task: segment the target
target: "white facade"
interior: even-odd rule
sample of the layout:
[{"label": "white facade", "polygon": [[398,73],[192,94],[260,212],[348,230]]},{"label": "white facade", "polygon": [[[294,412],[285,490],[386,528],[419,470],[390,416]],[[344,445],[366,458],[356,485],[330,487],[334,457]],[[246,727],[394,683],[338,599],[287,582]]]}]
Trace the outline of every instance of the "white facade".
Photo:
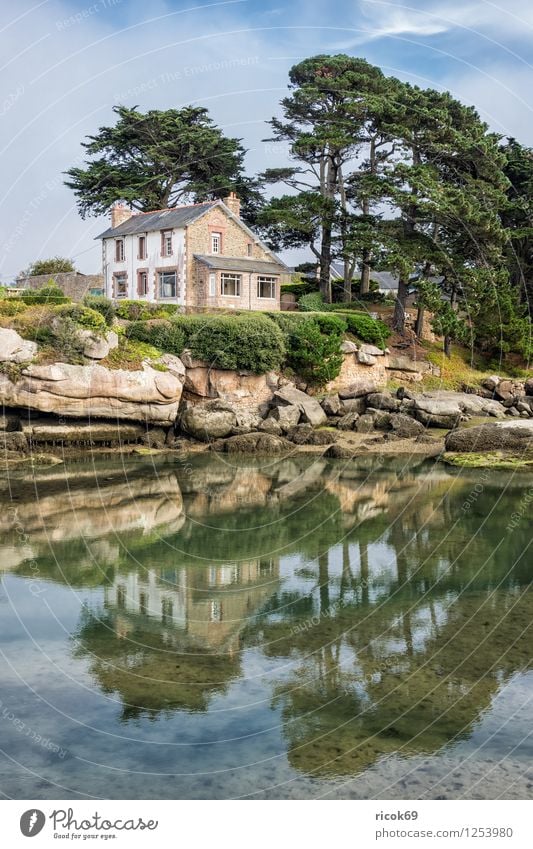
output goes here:
[{"label": "white facade", "polygon": [[[185,228],[175,228],[167,231],[152,231],[103,239],[103,266],[105,293],[107,297],[115,299],[143,299],[151,302],[158,301],[180,304],[185,304],[186,284]],[[171,234],[172,253],[167,256],[163,233]],[[166,271],[171,275],[175,271],[175,296],[169,296],[172,286],[172,276],[164,277]],[[139,255],[140,238],[145,240],[145,258]],[[146,275],[146,294],[142,289],[145,273]],[[122,241],[122,251],[116,243]]]}]

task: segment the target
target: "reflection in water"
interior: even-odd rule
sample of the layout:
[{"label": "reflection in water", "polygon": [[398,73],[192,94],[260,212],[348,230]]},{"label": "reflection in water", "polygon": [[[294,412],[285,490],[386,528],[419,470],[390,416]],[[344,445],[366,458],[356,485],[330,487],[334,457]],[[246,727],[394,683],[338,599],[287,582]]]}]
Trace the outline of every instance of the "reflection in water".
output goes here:
[{"label": "reflection in water", "polygon": [[[476,475],[398,459],[383,466],[373,457],[349,464],[302,457],[265,464],[250,459],[233,462],[205,455],[193,459],[193,473],[177,464],[128,463],[124,469],[109,464],[43,472],[34,480],[17,480],[18,509],[0,513],[2,565],[11,580],[73,590],[77,606],[76,620],[61,648],[74,680],[88,674],[91,690],[106,699],[92,708],[91,724],[116,734],[118,727],[146,729],[144,723],[164,722],[162,737],[181,746],[178,773],[217,774],[219,757],[197,748],[202,742],[233,739],[224,756],[226,771],[237,770],[233,790],[223,778],[218,785],[198,777],[192,788],[158,787],[154,796],[268,794],[259,765],[276,755],[279,771],[268,780],[292,783],[299,795],[319,794],[315,782],[349,778],[372,782],[399,756],[443,758],[473,744],[493,714],[500,695],[531,667],[529,630],[533,617],[527,521],[508,534],[505,524],[531,482],[529,476],[494,475],[472,499]],[[119,741],[107,744],[110,761],[124,757]],[[135,769],[149,769],[152,755],[144,749]],[[96,793],[112,795],[105,773]],[[531,755],[527,741],[519,742],[516,746],[525,759]],[[134,798],[145,794],[141,781],[129,791]],[[106,714],[106,704],[121,706],[113,718]],[[176,764],[156,763],[176,773]]]}]

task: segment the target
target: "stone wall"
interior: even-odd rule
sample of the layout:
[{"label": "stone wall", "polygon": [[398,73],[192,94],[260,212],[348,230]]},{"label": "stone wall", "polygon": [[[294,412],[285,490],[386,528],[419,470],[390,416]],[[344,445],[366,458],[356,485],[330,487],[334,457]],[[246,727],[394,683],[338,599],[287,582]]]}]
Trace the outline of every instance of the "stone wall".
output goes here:
[{"label": "stone wall", "polygon": [[65,295],[75,301],[81,302],[87,293],[88,295],[91,289],[100,289],[103,293],[104,285],[104,278],[102,274],[86,275],[79,272],[67,272],[53,274],[37,275],[29,277],[22,277],[17,279],[17,286],[23,288],[37,290],[49,285],[51,281],[61,288]]}]

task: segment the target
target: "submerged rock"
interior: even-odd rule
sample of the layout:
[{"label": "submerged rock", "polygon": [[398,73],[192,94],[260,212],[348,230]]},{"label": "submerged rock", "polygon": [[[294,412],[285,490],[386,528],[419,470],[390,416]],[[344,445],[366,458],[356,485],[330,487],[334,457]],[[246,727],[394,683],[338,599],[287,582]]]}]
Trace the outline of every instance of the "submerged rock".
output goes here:
[{"label": "submerged rock", "polygon": [[227,438],[214,441],[210,446],[210,450],[218,452],[231,453],[239,453],[248,454],[252,453],[277,454],[294,451],[294,445],[286,439],[268,433],[260,432],[256,432],[243,435],[238,435]]}]

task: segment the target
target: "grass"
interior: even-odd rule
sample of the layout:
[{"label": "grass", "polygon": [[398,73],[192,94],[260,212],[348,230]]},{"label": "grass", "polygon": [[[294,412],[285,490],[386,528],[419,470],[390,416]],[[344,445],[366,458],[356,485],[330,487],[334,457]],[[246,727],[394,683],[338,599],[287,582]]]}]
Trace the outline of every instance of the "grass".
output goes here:
[{"label": "grass", "polygon": [[429,375],[424,376],[422,382],[415,385],[424,390],[435,390],[442,389],[460,391],[467,387],[478,389],[482,380],[487,377],[496,373],[503,377],[507,376],[501,370],[496,370],[492,367],[478,355],[473,355],[470,349],[455,345],[450,358],[446,357],[443,352],[441,344],[434,344],[425,342],[421,344],[425,348],[427,360],[440,368],[440,377]]},{"label": "grass", "polygon": [[[128,339],[120,335],[118,347],[111,350],[106,358],[99,361],[99,364],[110,369],[121,369],[125,370],[136,371],[141,369],[143,361],[150,360],[156,360],[161,356],[161,352],[156,348],[146,343]],[[159,371],[167,371],[166,367],[160,363],[156,363],[155,366]]]},{"label": "grass", "polygon": [[533,458],[528,458],[518,457],[504,453],[500,451],[493,452],[471,453],[466,454],[449,452],[444,454],[442,458],[445,462],[456,467],[468,469],[484,468],[516,470],[521,469],[533,469]]}]

